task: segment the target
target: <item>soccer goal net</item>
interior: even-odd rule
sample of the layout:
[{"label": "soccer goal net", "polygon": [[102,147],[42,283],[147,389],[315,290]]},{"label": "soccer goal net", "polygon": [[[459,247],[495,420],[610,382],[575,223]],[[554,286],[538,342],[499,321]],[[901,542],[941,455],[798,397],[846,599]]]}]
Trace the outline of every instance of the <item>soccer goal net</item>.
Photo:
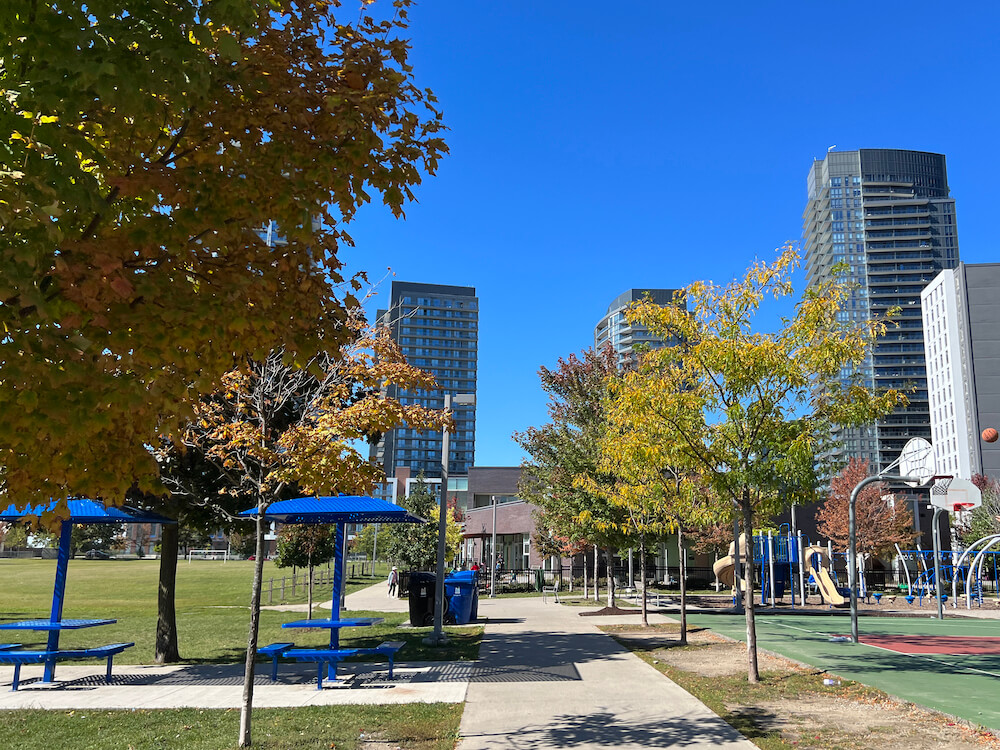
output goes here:
[{"label": "soccer goal net", "polygon": [[193,560],[216,560],[229,561],[229,553],[228,549],[193,549],[188,551],[187,560],[189,563]]}]

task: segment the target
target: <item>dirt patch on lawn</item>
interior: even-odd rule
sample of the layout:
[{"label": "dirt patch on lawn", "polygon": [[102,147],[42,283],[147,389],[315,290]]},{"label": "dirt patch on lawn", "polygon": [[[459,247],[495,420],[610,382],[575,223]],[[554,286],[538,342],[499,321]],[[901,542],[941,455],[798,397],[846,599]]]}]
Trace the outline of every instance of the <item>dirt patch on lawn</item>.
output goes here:
[{"label": "dirt patch on lawn", "polygon": [[579,613],[579,616],[585,617],[596,616],[634,615],[639,614],[639,610],[633,609],[624,609],[617,607],[605,607],[599,610],[583,612]]},{"label": "dirt patch on lawn", "polygon": [[[654,663],[660,660],[679,669],[708,677],[745,674],[747,670],[747,657],[745,649],[736,647],[732,643],[720,641],[719,637],[709,633],[689,634],[689,645],[699,645],[699,648],[661,648],[654,652]],[[761,672],[783,671],[791,664],[785,659],[758,652],[758,667]]]},{"label": "dirt patch on lawn", "polygon": [[741,705],[727,706],[736,720],[750,720],[764,732],[778,732],[785,741],[802,748],[840,748],[856,750],[930,750],[940,748],[956,750],[980,750],[998,747],[995,739],[958,724],[943,716],[911,705],[887,701],[874,705],[831,696],[803,696],[794,700],[768,701],[751,706]]}]

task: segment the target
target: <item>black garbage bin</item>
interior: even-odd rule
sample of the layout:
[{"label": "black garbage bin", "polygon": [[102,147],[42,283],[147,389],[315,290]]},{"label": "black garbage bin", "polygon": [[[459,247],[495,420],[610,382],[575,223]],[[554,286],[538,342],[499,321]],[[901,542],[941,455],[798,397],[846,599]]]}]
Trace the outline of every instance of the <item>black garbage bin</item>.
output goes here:
[{"label": "black garbage bin", "polygon": [[409,577],[409,610],[411,626],[418,627],[433,625],[436,577],[435,573],[421,572],[410,572]]},{"label": "black garbage bin", "polygon": [[[434,610],[436,598],[436,574],[427,572],[410,572],[409,577],[409,602],[410,624],[415,627],[430,626],[434,624]],[[455,624],[449,605],[447,595],[444,599],[444,624]]]}]

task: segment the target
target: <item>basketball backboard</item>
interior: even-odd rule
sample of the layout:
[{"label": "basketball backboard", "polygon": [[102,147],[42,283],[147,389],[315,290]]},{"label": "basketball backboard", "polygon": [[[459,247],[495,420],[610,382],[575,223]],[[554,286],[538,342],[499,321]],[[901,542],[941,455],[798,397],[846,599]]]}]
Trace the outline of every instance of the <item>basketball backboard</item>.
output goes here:
[{"label": "basketball backboard", "polygon": [[955,477],[956,478],[938,480],[931,489],[930,498],[932,505],[952,512],[965,511],[971,510],[981,505],[982,499],[981,491],[971,480]]},{"label": "basketball backboard", "polygon": [[933,448],[930,442],[923,438],[911,438],[905,445],[900,455],[898,467],[901,476],[911,477],[915,480],[905,482],[912,487],[926,486],[936,474],[936,466]]}]

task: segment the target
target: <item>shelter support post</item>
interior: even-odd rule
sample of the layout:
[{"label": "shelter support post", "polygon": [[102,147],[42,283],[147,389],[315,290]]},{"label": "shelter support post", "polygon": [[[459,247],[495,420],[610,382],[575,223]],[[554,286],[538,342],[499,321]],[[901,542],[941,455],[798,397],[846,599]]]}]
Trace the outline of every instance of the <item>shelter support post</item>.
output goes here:
[{"label": "shelter support post", "polygon": [[[72,523],[64,520],[61,525],[56,571],[50,620],[54,622],[61,621],[66,587],[68,566],[71,550]],[[47,643],[47,651],[52,652],[57,651],[59,646],[60,630],[54,629],[48,632]],[[49,683],[54,680],[55,667],[56,663],[54,659],[45,663],[43,682]]]},{"label": "shelter support post", "polygon": [[[344,542],[346,527],[344,523],[337,523],[335,534],[334,560],[331,607],[331,619],[339,619],[341,608],[341,600],[344,581],[344,576],[346,561],[346,546]],[[331,631],[330,649],[339,648],[339,633],[334,627]]]}]

